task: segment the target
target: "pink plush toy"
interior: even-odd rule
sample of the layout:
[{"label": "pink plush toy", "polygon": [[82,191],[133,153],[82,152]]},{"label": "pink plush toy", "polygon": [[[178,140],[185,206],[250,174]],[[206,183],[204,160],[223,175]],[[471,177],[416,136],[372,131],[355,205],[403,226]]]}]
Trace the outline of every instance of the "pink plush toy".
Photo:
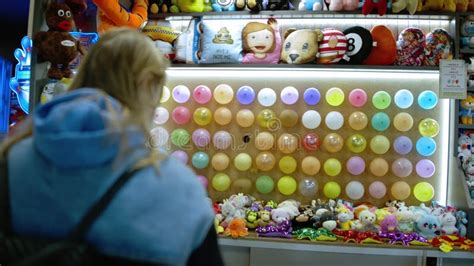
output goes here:
[{"label": "pink plush toy", "polygon": [[393,232],[397,229],[398,223],[397,217],[396,216],[392,214],[387,214],[380,224],[381,231],[384,232]]},{"label": "pink plush toy", "polygon": [[359,0],[325,0],[325,10],[336,11],[343,11],[341,10],[350,11],[357,10],[359,5]]}]

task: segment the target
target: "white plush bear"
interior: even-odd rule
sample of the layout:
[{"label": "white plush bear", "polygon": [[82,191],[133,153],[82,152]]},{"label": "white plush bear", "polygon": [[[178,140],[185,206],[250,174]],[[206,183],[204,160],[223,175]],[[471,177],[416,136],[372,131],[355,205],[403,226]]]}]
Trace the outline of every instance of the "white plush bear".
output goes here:
[{"label": "white plush bear", "polygon": [[277,223],[280,223],[286,220],[291,221],[292,219],[300,214],[298,207],[299,207],[300,203],[294,200],[287,200],[278,204],[277,208],[272,210],[271,212],[272,220]]},{"label": "white plush bear", "polygon": [[364,210],[359,213],[359,215],[358,220],[353,223],[352,225],[352,229],[363,232],[367,231],[378,232],[380,228],[374,223],[377,221],[375,213],[369,210]]},{"label": "white plush bear", "polygon": [[458,157],[460,161],[461,165],[464,165],[469,158],[471,157],[472,153],[472,140],[468,135],[464,134],[463,134],[459,137],[458,142]]},{"label": "white plush bear", "polygon": [[446,212],[448,213],[444,213],[440,218],[442,225],[441,230],[442,234],[447,235],[451,235],[456,234],[458,233],[458,229],[456,227],[456,223],[457,221],[455,217],[451,212]]},{"label": "white plush bear", "polygon": [[464,168],[465,176],[466,174],[466,179],[469,181],[474,181],[474,157],[470,157],[467,161],[463,168]]}]

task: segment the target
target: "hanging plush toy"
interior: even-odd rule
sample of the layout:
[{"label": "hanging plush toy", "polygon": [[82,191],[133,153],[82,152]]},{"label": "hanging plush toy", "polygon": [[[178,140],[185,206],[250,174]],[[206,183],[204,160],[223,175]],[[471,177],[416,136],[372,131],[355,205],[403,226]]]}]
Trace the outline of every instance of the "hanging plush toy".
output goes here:
[{"label": "hanging plush toy", "polygon": [[212,5],[211,4],[213,11],[217,12],[230,11],[235,11],[236,9],[235,4],[235,0],[213,0],[211,1]]},{"label": "hanging plush toy", "polygon": [[250,12],[255,13],[257,13],[261,11],[262,10],[266,9],[268,4],[268,0],[236,0],[235,2],[235,6],[237,10],[243,10],[246,8],[250,10]]},{"label": "hanging plush toy", "polygon": [[347,50],[347,41],[346,37],[343,33],[335,29],[329,28],[323,30],[323,39],[319,45],[319,52],[320,54],[318,58],[318,63],[326,64],[337,63],[342,59],[343,59],[345,54]]},{"label": "hanging plush toy", "polygon": [[421,29],[412,27],[403,30],[399,35],[397,43],[397,54],[396,65],[419,66],[423,65],[425,57],[424,53],[425,47],[425,36]]},{"label": "hanging plush toy", "polygon": [[298,10],[303,11],[311,11],[322,10],[323,8],[323,0],[301,0],[298,6]]},{"label": "hanging plush toy", "polygon": [[366,15],[370,14],[374,9],[377,9],[379,15],[382,16],[386,14],[387,8],[387,0],[365,0],[363,1],[362,12],[365,16]]},{"label": "hanging plush toy", "polygon": [[418,0],[394,0],[392,4],[392,12],[395,13],[399,13],[404,10],[406,10],[412,15],[416,13],[418,5]]},{"label": "hanging plush toy", "polygon": [[97,30],[99,33],[103,33],[111,28],[116,27],[126,26],[139,29],[143,28],[146,24],[148,17],[147,11],[148,7],[148,0],[137,0],[133,1],[129,0],[93,0],[98,9],[98,21]]},{"label": "hanging plush toy", "polygon": [[279,62],[281,50],[281,38],[278,25],[276,19],[270,18],[267,23],[253,22],[248,23],[242,30],[242,39],[244,55],[242,63],[246,64],[276,64]]},{"label": "hanging plush toy", "polygon": [[72,72],[69,67],[69,65],[79,54],[84,54],[84,50],[78,40],[71,36],[69,32],[74,26],[71,9],[66,4],[58,3],[51,3],[48,7],[45,14],[46,22],[49,28],[48,32],[41,31],[34,35],[33,44],[38,51],[38,62],[49,61],[51,64],[48,74],[48,78],[60,80],[64,77],[68,78],[72,76]]},{"label": "hanging plush toy", "polygon": [[170,11],[170,7],[172,6],[172,1],[170,0],[149,0],[149,4],[148,11],[150,14],[167,13],[171,12]]},{"label": "hanging plush toy", "polygon": [[448,32],[443,29],[435,29],[426,36],[425,55],[424,65],[433,66],[439,66],[440,60],[445,59],[449,60],[453,58],[453,42],[451,37]]},{"label": "hanging plush toy", "polygon": [[359,5],[359,0],[325,0],[325,10],[334,11],[353,11],[358,9]]}]

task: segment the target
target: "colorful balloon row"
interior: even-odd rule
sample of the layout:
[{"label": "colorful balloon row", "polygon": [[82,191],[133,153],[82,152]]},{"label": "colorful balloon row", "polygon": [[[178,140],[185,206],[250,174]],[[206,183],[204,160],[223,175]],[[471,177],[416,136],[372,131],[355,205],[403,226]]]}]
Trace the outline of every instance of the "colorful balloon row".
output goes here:
[{"label": "colorful balloon row", "polygon": [[[211,164],[212,168],[217,171],[223,171],[229,168],[230,162],[229,156],[224,153],[216,153],[211,160],[205,152],[195,152],[191,158],[191,165],[197,169],[205,169]],[[402,178],[410,176],[413,171],[413,165],[411,161],[405,158],[399,158],[394,160],[391,166],[392,173],[396,176]],[[258,170],[263,171],[270,171],[274,169],[277,163],[275,156],[269,152],[261,152],[255,158],[255,165]],[[313,176],[319,173],[321,168],[321,162],[315,156],[308,156],[303,159],[300,166],[303,173],[307,175]],[[366,170],[366,164],[363,158],[356,156],[352,156],[346,162],[346,169],[349,174],[356,176],[363,174]],[[429,178],[434,175],[436,168],[434,163],[430,160],[426,159],[422,159],[416,163],[415,171],[421,178]],[[389,172],[389,164],[385,159],[377,158],[370,162],[369,169],[372,174],[379,177],[384,176]],[[333,158],[329,158],[323,164],[323,171],[328,176],[334,177],[339,175],[342,171],[343,166],[340,160]],[[254,161],[250,155],[246,153],[240,153],[233,159],[233,164],[236,169],[240,171],[247,171],[251,169]],[[293,174],[297,169],[297,160],[291,156],[283,156],[278,162],[278,167],[281,172],[285,174]],[[171,156],[186,164],[188,163],[189,159],[186,152],[179,150],[172,153]]]},{"label": "colorful balloon row", "polygon": [[[276,143],[278,150],[285,154],[289,154],[293,153],[299,149],[301,144],[306,151],[316,151],[322,146],[327,152],[334,153],[341,151],[344,146],[344,140],[338,133],[331,133],[326,135],[321,144],[321,139],[316,133],[307,133],[300,141],[298,137],[292,134],[286,133],[282,133],[279,137]],[[381,135],[377,135],[370,139],[369,144],[363,135],[359,134],[353,134],[347,138],[346,145],[349,150],[354,153],[360,153],[365,152],[367,145],[373,153],[379,155],[386,154],[390,149],[390,140],[385,136]],[[192,140],[195,145],[200,148],[209,148],[211,141],[211,137],[208,131],[204,129],[198,129],[191,134],[185,129],[180,128],[172,131],[171,136],[171,143],[177,147],[182,148],[186,147]],[[434,139],[429,137],[422,137],[417,140],[415,147],[418,154],[422,156],[432,156],[436,151],[437,145]],[[215,148],[219,150],[225,150],[230,148],[235,141],[230,133],[226,131],[217,131],[212,138],[212,142]],[[262,132],[257,134],[254,144],[258,150],[275,150],[275,138],[270,132]],[[405,155],[411,152],[413,147],[411,139],[406,136],[398,136],[393,143],[393,148],[398,154]],[[153,136],[154,146],[163,146],[167,145],[170,138],[168,131],[160,126],[151,131],[151,135]],[[245,135],[245,142],[250,142],[250,135]]]},{"label": "colorful balloon row", "polygon": [[[192,93],[192,97],[197,104],[206,104],[210,102],[213,97],[218,104],[228,104],[234,99],[234,91],[232,87],[226,84],[220,84],[211,93],[211,89],[204,85],[200,85],[195,88]],[[272,88],[262,88],[257,94],[253,88],[249,86],[242,86],[235,92],[235,97],[241,105],[251,105],[256,99],[263,106],[267,107],[272,106],[277,102],[277,94]],[[169,89],[165,87],[162,99],[162,102],[166,102],[172,97],[174,101],[181,104],[189,101],[191,97],[191,92],[188,87],[181,85],[176,85],[170,94]],[[405,109],[410,108],[414,101],[414,95],[408,90],[404,89],[396,92],[393,98],[395,104],[398,108]],[[417,100],[420,108],[428,110],[434,108],[438,101],[437,95],[431,91],[427,90],[420,93]],[[345,94],[342,89],[335,87],[327,90],[325,94],[325,101],[331,106],[340,106],[345,100]],[[354,107],[362,107],[367,103],[368,97],[366,91],[358,88],[351,90],[347,97],[350,104]],[[391,95],[385,91],[378,91],[372,97],[372,103],[374,107],[380,110],[384,110],[390,106],[392,101]],[[285,105],[293,105],[297,103],[300,96],[297,88],[289,86],[281,90],[280,99]],[[307,88],[303,94],[303,99],[306,104],[311,105],[316,105],[320,102],[322,97],[320,91],[316,88]]]},{"label": "colorful balloon row", "polygon": [[[312,198],[316,197],[319,187],[318,182],[312,178],[307,178],[302,180],[298,183],[292,176],[282,176],[277,183],[277,188],[280,193],[286,196],[289,196],[295,193],[297,189],[302,196]],[[433,199],[435,192],[433,186],[427,182],[418,182],[413,189],[413,194],[418,201],[427,202]],[[412,190],[409,184],[403,181],[397,181],[391,185],[390,192],[394,199],[399,200],[405,200],[411,195]],[[360,181],[351,181],[345,185],[345,193],[348,198],[352,200],[358,200],[364,197],[365,193],[365,187]],[[229,176],[223,173],[218,173],[212,179],[211,184],[213,189],[220,192],[228,191],[232,182]],[[275,186],[273,178],[269,176],[259,176],[255,182],[255,187],[258,192],[263,194],[267,194],[273,191]],[[335,199],[341,196],[341,187],[339,183],[335,181],[331,181],[324,184],[323,189],[324,196],[331,199]],[[376,199],[380,199],[386,196],[387,190],[386,185],[379,181],[374,181],[369,185],[368,190],[370,196]],[[234,184],[244,191],[250,191],[252,188],[252,182],[246,179],[234,180]],[[207,187],[207,179],[202,176],[198,176],[202,183]]]}]

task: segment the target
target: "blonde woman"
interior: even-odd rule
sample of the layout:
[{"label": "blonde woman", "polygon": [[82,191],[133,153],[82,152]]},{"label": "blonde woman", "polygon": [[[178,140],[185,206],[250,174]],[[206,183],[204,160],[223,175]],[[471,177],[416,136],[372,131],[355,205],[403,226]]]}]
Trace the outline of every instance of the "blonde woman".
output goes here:
[{"label": "blonde woman", "polygon": [[189,168],[147,146],[149,128],[155,107],[158,105],[165,76],[166,63],[151,41],[138,32],[128,29],[115,29],[103,35],[85,58],[67,94],[37,108],[25,132],[5,141],[0,156],[7,158],[10,201],[11,230],[18,235],[42,238],[61,239],[68,235],[94,203],[104,194],[119,177],[131,170],[135,170],[130,180],[125,183],[84,235],[84,239],[99,252],[111,260],[102,261],[101,265],[123,265],[123,261],[135,265],[140,262],[173,265],[222,265],[213,224],[213,211],[202,186]]}]

